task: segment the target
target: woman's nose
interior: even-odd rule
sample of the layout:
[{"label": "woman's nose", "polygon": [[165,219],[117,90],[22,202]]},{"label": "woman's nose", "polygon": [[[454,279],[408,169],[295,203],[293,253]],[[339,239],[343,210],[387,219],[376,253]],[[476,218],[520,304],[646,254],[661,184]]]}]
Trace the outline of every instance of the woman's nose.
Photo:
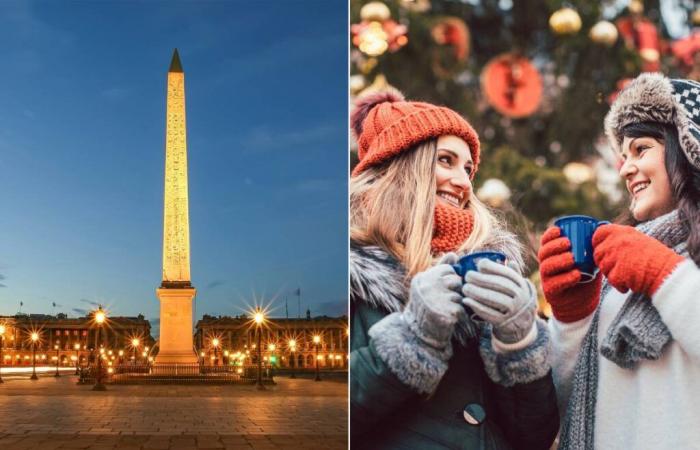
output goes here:
[{"label": "woman's nose", "polygon": [[463,190],[468,190],[471,186],[471,182],[467,173],[463,170],[460,170],[455,173],[451,179],[451,183],[455,186]]},{"label": "woman's nose", "polygon": [[637,168],[632,159],[631,158],[627,158],[623,163],[621,166],[619,170],[619,174],[622,178],[626,178],[635,173],[637,169]]}]

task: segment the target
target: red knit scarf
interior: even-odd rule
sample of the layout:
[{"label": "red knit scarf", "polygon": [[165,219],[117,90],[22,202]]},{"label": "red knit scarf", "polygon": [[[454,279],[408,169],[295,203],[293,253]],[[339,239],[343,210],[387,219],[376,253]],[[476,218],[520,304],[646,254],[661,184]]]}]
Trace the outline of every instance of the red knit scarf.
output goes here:
[{"label": "red knit scarf", "polygon": [[431,243],[431,253],[436,254],[456,250],[470,235],[473,229],[474,219],[472,211],[440,203],[436,203],[434,213],[434,220],[433,237]]}]

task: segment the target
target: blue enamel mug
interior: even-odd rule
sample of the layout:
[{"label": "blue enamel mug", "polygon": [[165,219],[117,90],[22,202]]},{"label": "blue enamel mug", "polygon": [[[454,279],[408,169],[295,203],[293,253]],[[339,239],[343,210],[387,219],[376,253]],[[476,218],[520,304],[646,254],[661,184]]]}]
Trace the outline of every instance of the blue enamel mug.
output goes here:
[{"label": "blue enamel mug", "polygon": [[463,279],[468,271],[476,271],[478,262],[482,259],[488,259],[501,264],[505,264],[506,256],[502,253],[495,251],[482,251],[471,253],[460,258],[457,264],[452,265],[456,273]]},{"label": "blue enamel mug", "polygon": [[600,221],[592,217],[583,215],[572,215],[559,218],[553,223],[561,229],[561,235],[567,237],[571,242],[571,252],[573,253],[575,266],[581,273],[581,278],[580,283],[587,283],[594,279],[598,271],[593,255],[592,238],[593,234],[600,225],[611,223],[607,221]]}]

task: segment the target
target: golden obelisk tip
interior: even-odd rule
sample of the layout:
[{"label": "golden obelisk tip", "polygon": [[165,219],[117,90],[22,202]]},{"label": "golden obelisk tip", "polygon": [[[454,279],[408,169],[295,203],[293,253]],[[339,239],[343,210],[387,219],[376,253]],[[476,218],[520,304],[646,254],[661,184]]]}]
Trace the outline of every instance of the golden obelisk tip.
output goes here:
[{"label": "golden obelisk tip", "polygon": [[170,72],[177,73],[184,73],[179,56],[177,48],[176,50],[175,48],[172,58],[170,66],[168,71]]}]

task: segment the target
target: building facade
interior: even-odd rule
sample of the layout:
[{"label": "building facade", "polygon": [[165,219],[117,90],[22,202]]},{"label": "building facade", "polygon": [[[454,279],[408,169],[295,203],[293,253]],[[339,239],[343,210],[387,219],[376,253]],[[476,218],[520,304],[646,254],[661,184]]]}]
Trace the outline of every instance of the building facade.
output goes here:
[{"label": "building facade", "polygon": [[325,316],[311,318],[307,312],[307,317],[302,319],[269,318],[259,327],[248,317],[240,316],[236,317],[204,315],[196,324],[195,345],[201,360],[206,363],[221,364],[231,364],[235,358],[246,364],[257,364],[258,352],[258,328],[260,332],[260,353],[264,364],[285,369],[315,369],[317,358],[319,369],[347,370],[348,362],[348,322],[346,316],[334,318]]},{"label": "building facade", "polygon": [[[32,348],[36,351],[37,364],[55,365],[57,357],[60,365],[73,366],[78,362],[86,364],[92,352],[101,345],[116,360],[140,359],[153,348],[154,340],[151,334],[151,323],[141,315],[134,317],[109,317],[100,330],[91,315],[78,318],[68,318],[64,313],[55,316],[40,314],[20,314],[13,316],[0,316],[0,325],[4,325],[5,331],[0,341],[3,349],[3,365],[32,365]],[[32,333],[36,333],[38,338],[34,343],[31,338]],[[138,339],[138,347],[133,345],[134,339]]]}]

